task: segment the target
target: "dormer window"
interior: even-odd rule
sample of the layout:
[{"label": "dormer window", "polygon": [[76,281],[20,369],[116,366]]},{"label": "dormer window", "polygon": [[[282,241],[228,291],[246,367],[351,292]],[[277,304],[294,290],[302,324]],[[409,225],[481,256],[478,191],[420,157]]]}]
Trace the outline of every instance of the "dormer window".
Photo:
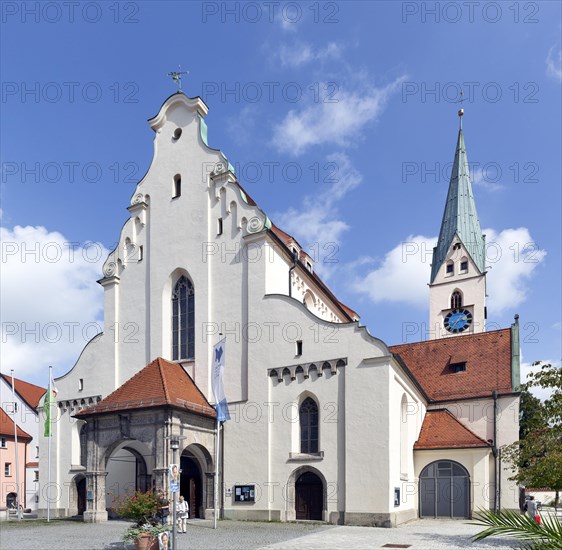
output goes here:
[{"label": "dormer window", "polygon": [[173,193],[172,198],[177,198],[181,196],[181,176],[178,174],[174,176],[173,191]]},{"label": "dormer window", "polygon": [[307,269],[311,272],[312,272],[312,266],[311,262],[307,261],[306,264]]},{"label": "dormer window", "polygon": [[446,265],[446,275],[453,275],[454,273],[454,263],[451,261],[449,261]]},{"label": "dormer window", "polygon": [[460,269],[461,273],[465,273],[468,272],[468,260],[464,259],[462,259],[460,263]]},{"label": "dormer window", "polygon": [[452,372],[455,373],[465,372],[466,370],[466,362],[460,362],[456,363],[451,363],[450,366]]}]

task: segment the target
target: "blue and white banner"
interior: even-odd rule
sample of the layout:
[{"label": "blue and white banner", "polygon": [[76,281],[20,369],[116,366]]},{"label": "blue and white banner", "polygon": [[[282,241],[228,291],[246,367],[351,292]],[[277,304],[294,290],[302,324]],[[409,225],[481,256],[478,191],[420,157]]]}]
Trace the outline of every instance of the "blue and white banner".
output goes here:
[{"label": "blue and white banner", "polygon": [[225,363],[225,347],[226,339],[224,338],[216,344],[213,349],[212,389],[215,399],[216,404],[217,420],[223,422],[230,419],[230,415],[228,409],[228,405],[224,391],[223,378]]}]

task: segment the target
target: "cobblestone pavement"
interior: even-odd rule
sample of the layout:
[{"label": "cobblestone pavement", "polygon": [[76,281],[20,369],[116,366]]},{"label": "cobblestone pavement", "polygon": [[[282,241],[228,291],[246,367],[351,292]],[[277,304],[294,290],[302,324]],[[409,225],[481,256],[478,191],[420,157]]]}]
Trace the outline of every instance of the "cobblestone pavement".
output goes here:
[{"label": "cobblestone pavement", "polygon": [[[516,545],[513,539],[490,538],[478,543],[471,543],[471,536],[481,529],[461,521],[442,520],[428,520],[416,521],[395,529],[381,529],[365,527],[334,526],[310,523],[270,523],[221,521],[217,530],[213,530],[211,521],[191,520],[187,534],[178,534],[177,550],[284,549],[292,550],[307,549],[319,549],[356,550],[380,548],[387,544],[409,544],[411,550],[465,549],[509,549]],[[0,523],[0,550],[114,550],[133,549],[134,545],[125,546],[120,540],[123,533],[129,524],[121,521],[111,521],[101,524],[88,524],[70,521],[57,521],[47,522],[30,520],[20,523],[12,522]]]}]

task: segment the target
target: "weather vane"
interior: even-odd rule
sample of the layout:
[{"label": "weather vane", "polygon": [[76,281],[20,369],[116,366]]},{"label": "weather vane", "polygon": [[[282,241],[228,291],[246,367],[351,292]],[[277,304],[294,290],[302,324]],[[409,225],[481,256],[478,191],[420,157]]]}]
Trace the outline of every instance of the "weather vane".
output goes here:
[{"label": "weather vane", "polygon": [[[464,114],[464,110],[462,107],[458,112],[459,119],[460,129],[462,129],[462,117]],[[465,101],[464,94],[464,90],[461,89],[460,94],[460,99],[456,102],[461,104]]]},{"label": "weather vane", "polygon": [[181,65],[178,65],[179,70],[175,71],[169,72],[167,76],[171,77],[174,82],[178,85],[178,91],[181,92],[182,90],[182,75],[186,75],[189,74],[189,71],[181,71]]}]

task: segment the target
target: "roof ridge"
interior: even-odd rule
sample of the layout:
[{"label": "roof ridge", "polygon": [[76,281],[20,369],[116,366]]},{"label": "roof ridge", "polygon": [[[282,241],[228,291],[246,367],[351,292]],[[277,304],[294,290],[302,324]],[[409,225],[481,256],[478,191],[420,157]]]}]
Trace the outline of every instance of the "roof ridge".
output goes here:
[{"label": "roof ridge", "polygon": [[[454,339],[457,340],[464,338],[466,339],[471,338],[478,337],[482,337],[490,334],[511,331],[511,327],[506,327],[504,328],[491,330],[487,330],[483,332],[477,333],[458,334],[454,335]],[[389,348],[395,348],[399,347],[416,345],[425,344],[433,344],[437,342],[443,342],[451,340],[451,336],[444,336],[446,337],[424,340],[414,342],[399,344],[393,344],[389,345]]]},{"label": "roof ridge", "polygon": [[[448,414],[451,418],[465,430],[488,446],[490,446],[490,444],[485,440],[464,424],[449,410],[449,409],[446,408],[442,409],[438,409],[434,411],[437,412],[443,411]],[[426,413],[428,412],[432,412],[430,411],[426,411]]]},{"label": "roof ridge", "polygon": [[163,364],[163,361],[166,361],[161,357],[157,357],[155,361],[157,362],[160,376],[164,392],[164,395],[167,402],[171,402],[170,396],[169,393],[165,374],[164,369],[165,364]]}]

